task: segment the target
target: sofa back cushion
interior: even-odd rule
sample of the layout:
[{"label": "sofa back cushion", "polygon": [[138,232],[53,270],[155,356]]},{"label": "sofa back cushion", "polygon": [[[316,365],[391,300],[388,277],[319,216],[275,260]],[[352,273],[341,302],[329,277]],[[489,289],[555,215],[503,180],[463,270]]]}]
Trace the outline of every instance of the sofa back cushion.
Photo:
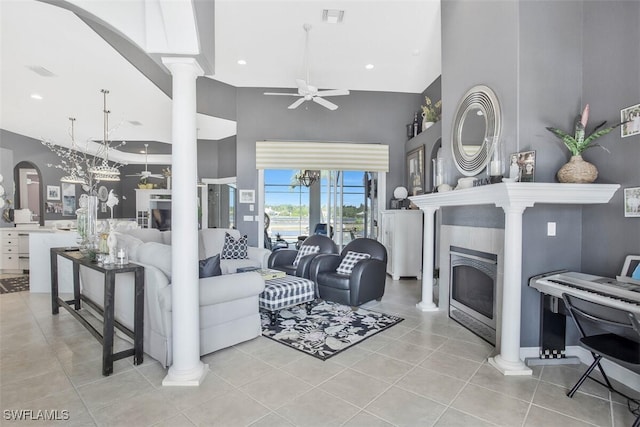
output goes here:
[{"label": "sofa back cushion", "polygon": [[202,245],[203,252],[200,252],[200,258],[203,259],[221,253],[225,242],[225,234],[227,233],[236,239],[240,238],[240,234],[238,230],[221,228],[208,228],[200,230],[199,234]]},{"label": "sofa back cushion", "polygon": [[117,249],[125,249],[128,256],[129,260],[134,261],[138,261],[138,247],[145,242],[129,234],[125,234],[121,232],[116,232],[117,244]]},{"label": "sofa back cushion", "polygon": [[139,263],[150,265],[155,267],[162,271],[171,283],[171,246],[155,242],[146,242],[138,245],[137,255]]},{"label": "sofa back cushion", "polygon": [[134,229],[127,232],[130,236],[136,237],[144,242],[151,242],[164,243],[162,233],[160,230],[153,228],[140,228],[138,229]]}]

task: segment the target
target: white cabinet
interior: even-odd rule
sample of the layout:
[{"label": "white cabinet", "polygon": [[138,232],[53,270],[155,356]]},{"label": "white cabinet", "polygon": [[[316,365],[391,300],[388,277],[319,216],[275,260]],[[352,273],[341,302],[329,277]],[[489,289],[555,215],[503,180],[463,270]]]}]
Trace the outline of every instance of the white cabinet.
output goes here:
[{"label": "white cabinet", "polygon": [[386,248],[388,260],[387,265],[387,273],[391,275],[393,280],[397,280],[401,277],[415,277],[421,280],[422,265],[423,214],[421,210],[388,210],[382,212],[382,220],[381,241]]},{"label": "white cabinet", "polygon": [[7,272],[17,272],[19,269],[19,238],[17,230],[13,229],[4,229],[0,230],[0,270]]},{"label": "white cabinet", "polygon": [[162,209],[166,210],[171,208],[171,190],[165,189],[136,189],[136,218],[140,227],[145,228],[151,227],[150,221],[151,215],[153,209]]},{"label": "white cabinet", "polygon": [[20,273],[24,270],[29,270],[29,231],[12,228],[0,229],[0,270],[4,272],[9,272]]}]

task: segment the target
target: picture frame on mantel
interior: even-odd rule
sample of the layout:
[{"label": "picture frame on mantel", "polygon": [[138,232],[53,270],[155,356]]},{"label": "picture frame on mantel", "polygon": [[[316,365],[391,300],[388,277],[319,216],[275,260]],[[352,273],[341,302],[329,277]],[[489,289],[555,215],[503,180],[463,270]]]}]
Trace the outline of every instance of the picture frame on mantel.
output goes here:
[{"label": "picture frame on mantel", "polygon": [[424,194],[425,184],[425,149],[423,145],[407,153],[407,162],[406,166],[407,176],[407,186],[409,194],[413,196],[417,195]]}]

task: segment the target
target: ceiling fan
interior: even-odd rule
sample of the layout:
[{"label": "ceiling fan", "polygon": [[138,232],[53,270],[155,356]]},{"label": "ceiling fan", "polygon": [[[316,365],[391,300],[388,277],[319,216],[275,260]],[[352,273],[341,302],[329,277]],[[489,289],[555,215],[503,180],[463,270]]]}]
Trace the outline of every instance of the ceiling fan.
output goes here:
[{"label": "ceiling fan", "polygon": [[303,27],[306,33],[305,46],[305,55],[304,59],[306,74],[306,80],[300,79],[296,79],[296,84],[298,88],[298,93],[265,92],[264,95],[287,96],[299,96],[300,98],[287,107],[290,109],[294,109],[301,105],[304,101],[312,101],[317,103],[322,106],[331,110],[336,110],[338,106],[322,97],[349,95],[349,90],[340,89],[330,90],[318,90],[318,88],[309,84],[308,46],[309,44],[309,32],[312,28],[310,24],[304,24]]},{"label": "ceiling fan", "polygon": [[125,176],[136,176],[140,177],[140,181],[141,180],[149,178],[153,178],[164,179],[164,176],[161,174],[153,174],[152,172],[148,171],[148,144],[144,144],[145,148],[145,170],[139,173],[128,175]]}]

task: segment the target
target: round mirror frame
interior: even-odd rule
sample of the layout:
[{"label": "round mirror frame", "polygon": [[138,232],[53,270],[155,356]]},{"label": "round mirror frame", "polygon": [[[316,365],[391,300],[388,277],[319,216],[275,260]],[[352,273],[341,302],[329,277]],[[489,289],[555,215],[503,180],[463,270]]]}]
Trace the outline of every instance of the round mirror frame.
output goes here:
[{"label": "round mirror frame", "polygon": [[[455,165],[461,173],[466,176],[475,176],[486,167],[490,154],[487,149],[487,137],[491,136],[500,137],[501,127],[501,111],[497,96],[490,88],[484,85],[477,85],[468,90],[462,98],[458,105],[456,110],[453,124],[452,141],[452,152]],[[462,142],[462,131],[465,119],[468,112],[477,109],[481,110],[485,118],[485,131],[484,138],[477,152],[473,154],[469,154],[464,150]]]}]

